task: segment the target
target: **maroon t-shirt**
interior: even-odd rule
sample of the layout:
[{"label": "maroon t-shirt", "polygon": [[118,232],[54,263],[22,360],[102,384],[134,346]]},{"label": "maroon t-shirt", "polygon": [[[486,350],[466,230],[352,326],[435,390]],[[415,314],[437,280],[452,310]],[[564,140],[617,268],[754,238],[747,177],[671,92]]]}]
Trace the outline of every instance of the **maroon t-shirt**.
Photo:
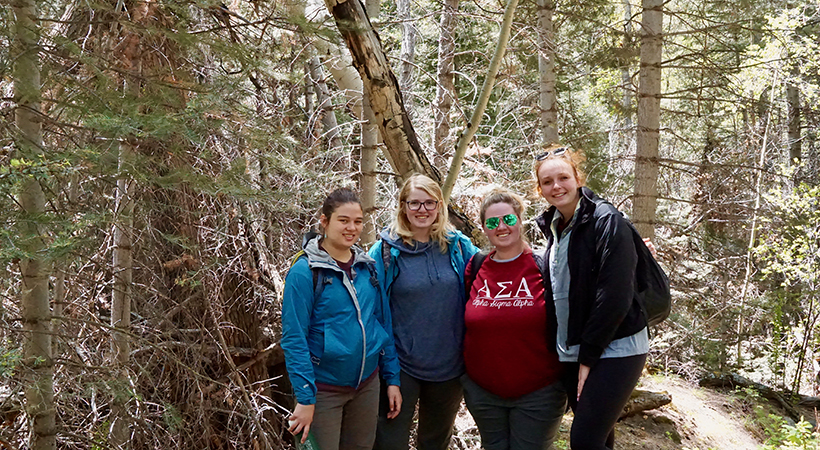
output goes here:
[{"label": "maroon t-shirt", "polygon": [[477,384],[492,393],[505,398],[518,397],[544,387],[558,380],[562,371],[555,349],[548,345],[548,335],[557,333],[554,329],[548,329],[547,315],[544,297],[544,288],[540,272],[531,254],[531,250],[527,250],[513,261],[501,263],[493,260],[494,252],[485,259],[472,285],[465,313],[466,330],[464,344],[464,356],[467,374]]}]

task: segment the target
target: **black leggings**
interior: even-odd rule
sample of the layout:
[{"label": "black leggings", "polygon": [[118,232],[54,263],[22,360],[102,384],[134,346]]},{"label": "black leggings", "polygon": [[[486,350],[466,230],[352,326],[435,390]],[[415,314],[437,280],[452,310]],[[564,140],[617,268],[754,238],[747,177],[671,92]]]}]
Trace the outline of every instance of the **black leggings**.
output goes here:
[{"label": "black leggings", "polygon": [[580,400],[576,402],[579,363],[572,363],[567,366],[564,379],[570,406],[574,413],[570,442],[571,450],[601,450],[614,448],[614,427],[640,377],[646,358],[646,354],[628,357],[600,359],[590,372],[584,386]]}]

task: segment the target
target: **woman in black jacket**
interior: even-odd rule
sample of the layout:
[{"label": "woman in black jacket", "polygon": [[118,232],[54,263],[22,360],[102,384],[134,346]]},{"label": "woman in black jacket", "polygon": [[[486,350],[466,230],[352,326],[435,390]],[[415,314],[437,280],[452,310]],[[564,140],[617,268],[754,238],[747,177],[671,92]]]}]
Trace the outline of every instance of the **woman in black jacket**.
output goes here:
[{"label": "woman in black jacket", "polygon": [[536,219],[548,242],[547,258],[550,282],[545,288],[551,292],[555,305],[558,325],[557,348],[560,360],[568,364],[565,380],[569,402],[575,414],[570,441],[572,449],[611,449],[614,445],[614,426],[639,379],[649,347],[646,322],[635,296],[635,274],[637,256],[631,231],[624,217],[614,206],[597,196],[584,185],[585,176],[578,166],[584,159],[580,152],[553,144],[536,157],[535,172],[538,193],[550,204],[549,209]]}]

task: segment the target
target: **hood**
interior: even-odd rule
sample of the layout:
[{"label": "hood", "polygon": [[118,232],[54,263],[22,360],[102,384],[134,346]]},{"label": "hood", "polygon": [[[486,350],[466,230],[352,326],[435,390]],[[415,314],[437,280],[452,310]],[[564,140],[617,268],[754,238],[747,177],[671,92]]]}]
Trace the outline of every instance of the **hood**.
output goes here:
[{"label": "hood", "polygon": [[399,236],[391,233],[389,228],[384,228],[379,235],[382,240],[391,247],[397,249],[401,252],[409,254],[416,254],[423,253],[431,245],[431,241],[424,243],[418,243],[414,246],[407,246]]},{"label": "hood", "polygon": [[[318,244],[322,236],[317,236],[310,238],[304,248],[305,253],[308,258],[310,268],[317,267],[326,267],[337,270],[341,270],[337,265],[334,259],[326,252],[320,249]],[[361,263],[374,263],[375,261],[357,245],[350,248],[353,250],[354,265]]]}]

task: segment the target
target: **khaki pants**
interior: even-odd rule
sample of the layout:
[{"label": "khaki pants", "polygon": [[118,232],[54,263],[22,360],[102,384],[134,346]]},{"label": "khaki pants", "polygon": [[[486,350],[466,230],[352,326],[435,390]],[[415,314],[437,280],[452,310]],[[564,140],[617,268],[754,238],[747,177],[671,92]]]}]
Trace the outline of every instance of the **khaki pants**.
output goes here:
[{"label": "khaki pants", "polygon": [[336,392],[318,391],[316,395],[316,405],[311,429],[320,450],[371,450],[373,445],[378,417],[379,387],[379,377],[375,376],[360,386],[357,390],[348,392]]}]

